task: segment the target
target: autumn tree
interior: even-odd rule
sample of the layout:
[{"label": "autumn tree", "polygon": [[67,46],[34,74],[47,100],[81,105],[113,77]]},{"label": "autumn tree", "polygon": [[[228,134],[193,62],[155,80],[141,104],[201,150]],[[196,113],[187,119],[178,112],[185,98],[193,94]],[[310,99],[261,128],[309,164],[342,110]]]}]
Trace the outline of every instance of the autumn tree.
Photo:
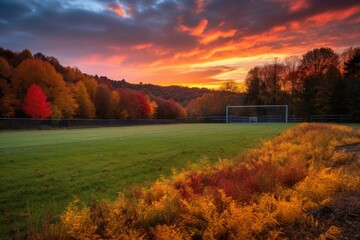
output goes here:
[{"label": "autumn tree", "polygon": [[61,117],[70,118],[74,115],[77,108],[77,105],[75,100],[71,93],[70,89],[67,87],[61,75],[55,71],[54,67],[50,64],[41,60],[37,59],[27,59],[20,64],[15,70],[14,75],[11,82],[15,92],[19,98],[23,98],[25,92],[32,84],[36,84],[40,86],[49,100],[52,104],[54,117],[61,118]]},{"label": "autumn tree", "polygon": [[226,92],[215,92],[213,93],[209,93],[195,99],[189,102],[189,103],[186,107],[187,113],[193,117],[214,116],[225,115],[226,106],[233,105],[238,105],[242,104],[242,100],[239,94]]},{"label": "autumn tree", "polygon": [[[329,114],[333,114],[337,113],[339,114],[342,112],[333,112],[334,104],[340,104],[342,101],[341,97],[342,93],[341,89],[342,77],[340,71],[335,66],[331,66],[325,74],[324,78],[317,84],[317,90],[314,101],[315,113],[324,115]],[[336,103],[337,100],[339,103]],[[337,98],[336,100],[335,95]]]},{"label": "autumn tree", "polygon": [[298,56],[289,56],[284,59],[285,71],[285,76],[283,84],[283,89],[288,92],[291,94],[289,95],[294,95],[297,90],[299,82],[300,67],[301,61],[300,57]]},{"label": "autumn tree", "polygon": [[360,52],[360,47],[351,47],[347,49],[346,49],[339,55],[340,63],[340,70],[343,75],[345,71],[345,63],[347,63],[353,56],[355,54],[359,52]]},{"label": "autumn tree", "polygon": [[347,107],[349,111],[352,115],[355,122],[360,122],[360,66],[360,51],[359,51],[353,55],[345,64],[345,79],[346,83],[345,100]]},{"label": "autumn tree", "polygon": [[63,67],[60,63],[58,59],[52,56],[46,56],[43,54],[39,52],[40,53],[36,53],[33,57],[36,59],[42,60],[42,61],[50,63],[55,69],[57,72],[63,75],[64,75],[65,71],[65,67]]},{"label": "autumn tree", "polygon": [[23,109],[25,113],[33,118],[48,118],[52,114],[50,102],[46,102],[46,97],[42,90],[40,86],[34,84],[29,87],[29,88],[24,98]]},{"label": "autumn tree", "polygon": [[15,66],[17,66],[23,62],[24,61],[28,59],[31,59],[32,58],[32,54],[30,50],[26,49],[24,49],[24,50],[17,54],[15,62]]},{"label": "autumn tree", "polygon": [[14,67],[15,66],[15,62],[16,60],[17,54],[10,50],[6,50],[0,47],[0,57],[4,58],[8,62],[11,67]]},{"label": "autumn tree", "polygon": [[93,103],[95,102],[97,88],[98,84],[96,80],[96,79],[93,78],[88,76],[84,76],[84,78],[80,80],[82,80],[82,81],[85,85],[90,98]]},{"label": "autumn tree", "polygon": [[239,85],[239,84],[235,82],[237,81],[232,80],[226,81],[220,86],[220,90],[227,92],[234,93],[238,92],[240,90]]},{"label": "autumn tree", "polygon": [[301,103],[302,107],[302,114],[305,119],[309,119],[309,116],[313,114],[327,114],[328,112],[325,108],[324,104],[329,104],[331,95],[332,94],[324,93],[332,89],[335,83],[334,81],[330,81],[330,79],[325,80],[327,74],[330,70],[335,72],[335,69],[339,69],[339,56],[330,48],[316,48],[304,54],[302,59],[300,68],[301,72],[301,80],[302,82],[299,94],[303,102]]},{"label": "autumn tree", "polygon": [[137,106],[137,101],[134,101],[133,95],[131,92],[131,91],[124,89],[118,89],[118,90],[120,97],[119,103],[121,107],[120,116],[121,119],[126,119],[135,118],[135,114]]},{"label": "autumn tree", "polygon": [[7,81],[11,79],[13,69],[12,68],[7,61],[7,60],[1,57],[0,58],[0,79],[3,80]]},{"label": "autumn tree", "polygon": [[76,116],[80,118],[86,118],[90,119],[95,117],[95,107],[93,103],[91,101],[88,93],[84,83],[80,81],[75,84],[74,93],[75,91],[75,98],[78,105],[78,107],[76,111]]},{"label": "autumn tree", "polygon": [[96,112],[96,116],[99,118],[109,118],[111,101],[111,92],[108,86],[104,84],[99,84],[97,87],[95,102]]},{"label": "autumn tree", "polygon": [[0,116],[7,118],[14,117],[15,117],[17,112],[21,110],[21,102],[16,96],[16,95],[10,85],[4,80],[0,80]]},{"label": "autumn tree", "polygon": [[346,62],[344,64],[345,77],[350,78],[355,78],[360,79],[360,48],[359,50],[355,52],[353,56]]},{"label": "autumn tree", "polygon": [[8,63],[6,59],[0,57],[0,115],[3,117],[14,117],[16,113],[19,109],[21,105],[19,99],[17,99],[16,95],[11,87],[9,83],[11,78],[13,69],[12,68]]},{"label": "autumn tree", "polygon": [[193,117],[202,117],[209,116],[224,115],[222,114],[224,110],[223,108],[222,97],[220,94],[211,93],[208,93],[191,101],[190,102],[186,107],[187,111]]},{"label": "autumn tree", "polygon": [[111,118],[117,118],[115,119],[121,118],[119,119],[123,118],[123,107],[121,104],[121,102],[120,91],[116,90],[112,90],[110,96],[110,103],[108,116]]},{"label": "autumn tree", "polygon": [[154,114],[156,109],[156,103],[153,102],[149,100],[146,96],[141,93],[136,93],[135,95],[139,104],[140,108],[140,118],[149,118],[153,117]]},{"label": "autumn tree", "polygon": [[261,99],[260,98],[260,87],[261,81],[260,68],[261,67],[257,66],[253,68],[248,72],[248,73],[245,80],[246,91],[245,100],[245,104],[250,105],[261,105],[262,103]]},{"label": "autumn tree", "polygon": [[283,79],[284,83],[283,81],[282,87],[288,97],[288,99],[287,103],[289,106],[289,113],[294,115],[299,107],[297,103],[299,101],[298,97],[298,93],[300,88],[301,83],[300,80],[300,70],[301,58],[298,56],[289,56],[284,59],[285,72],[285,76]]},{"label": "autumn tree", "polygon": [[76,82],[83,79],[83,74],[80,70],[80,69],[76,67],[72,67],[68,66],[64,68],[64,72],[63,75],[64,81],[69,82]]},{"label": "autumn tree", "polygon": [[282,104],[284,101],[284,95],[282,89],[282,84],[284,83],[285,73],[285,67],[283,63],[279,63],[277,57],[272,64],[270,64],[263,66],[262,71],[261,87],[262,97],[262,101],[266,104],[276,105],[277,104]]},{"label": "autumn tree", "polygon": [[263,66],[258,66],[251,69],[248,74],[245,82],[247,90],[245,100],[246,104],[255,104],[253,105],[266,104],[270,105],[283,104],[285,101],[285,94],[283,90],[282,84],[284,83],[285,74],[285,65],[281,63],[278,63],[277,58],[272,64],[268,64]]},{"label": "autumn tree", "polygon": [[57,106],[61,113],[62,118],[73,118],[73,117],[76,113],[78,106],[77,101],[76,103],[75,97],[70,89],[70,84],[65,84],[64,88],[62,88],[61,92],[57,93],[56,98],[53,102],[55,106]]},{"label": "autumn tree", "polygon": [[316,78],[320,80],[323,79],[327,71],[332,67],[339,68],[339,58],[338,54],[334,52],[331,48],[316,48],[312,50],[303,55],[303,57],[301,61],[301,69],[303,77],[312,77]]},{"label": "autumn tree", "polygon": [[122,110],[123,108],[123,113],[126,118],[134,119],[143,118],[142,113],[142,107],[138,97],[137,96],[138,92],[128,89],[124,89],[121,93],[121,101],[120,99]]},{"label": "autumn tree", "polygon": [[171,99],[169,100],[164,99],[159,97],[153,96],[153,100],[156,104],[157,105],[156,116],[158,119],[170,119],[183,118],[187,117],[187,113],[185,109],[178,103]]}]

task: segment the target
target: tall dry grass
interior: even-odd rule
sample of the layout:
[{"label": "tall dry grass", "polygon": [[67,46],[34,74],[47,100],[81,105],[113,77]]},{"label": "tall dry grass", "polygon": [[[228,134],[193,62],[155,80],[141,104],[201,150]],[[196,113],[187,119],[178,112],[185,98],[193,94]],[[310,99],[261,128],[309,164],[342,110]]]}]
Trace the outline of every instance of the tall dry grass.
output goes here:
[{"label": "tall dry grass", "polygon": [[201,164],[191,166],[185,170],[173,173],[170,178],[161,178],[150,187],[146,188],[135,187],[119,196],[115,202],[103,202],[85,206],[76,199],[61,216],[61,221],[54,225],[48,224],[41,233],[34,233],[30,238],[49,239],[216,239],[267,239],[312,238],[325,239],[329,236],[335,238],[341,234],[341,227],[324,225],[313,213],[324,206],[333,202],[335,198],[343,193],[360,190],[359,159],[354,159],[354,154],[336,150],[340,146],[360,143],[360,132],[344,126],[321,124],[300,124],[277,137],[247,155],[230,160],[223,160],[213,166],[205,162]]}]

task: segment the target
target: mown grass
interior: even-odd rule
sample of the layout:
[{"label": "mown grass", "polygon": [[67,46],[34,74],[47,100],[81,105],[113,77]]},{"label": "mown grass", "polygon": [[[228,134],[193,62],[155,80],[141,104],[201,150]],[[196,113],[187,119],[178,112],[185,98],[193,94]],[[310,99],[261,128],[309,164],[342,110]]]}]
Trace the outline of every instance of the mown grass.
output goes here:
[{"label": "mown grass", "polygon": [[262,141],[273,137],[288,128],[291,124],[259,124],[255,125],[219,124],[181,124],[175,125],[125,127],[60,130],[26,131],[10,131],[0,132],[0,239],[19,237],[31,230],[37,229],[45,219],[51,222],[55,222],[60,214],[75,196],[87,203],[97,200],[107,199],[112,200],[116,198],[118,192],[133,184],[147,184],[162,175],[168,176],[173,168],[180,169],[205,157],[211,162],[215,162],[220,158],[229,158],[260,145]]}]

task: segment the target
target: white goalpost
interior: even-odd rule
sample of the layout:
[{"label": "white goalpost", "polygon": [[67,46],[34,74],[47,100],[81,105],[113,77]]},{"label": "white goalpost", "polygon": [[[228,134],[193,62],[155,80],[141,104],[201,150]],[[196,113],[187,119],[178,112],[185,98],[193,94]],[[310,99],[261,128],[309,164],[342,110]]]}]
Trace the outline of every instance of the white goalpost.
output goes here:
[{"label": "white goalpost", "polygon": [[262,123],[279,122],[283,122],[288,123],[288,105],[244,105],[240,106],[226,106],[226,123]]}]

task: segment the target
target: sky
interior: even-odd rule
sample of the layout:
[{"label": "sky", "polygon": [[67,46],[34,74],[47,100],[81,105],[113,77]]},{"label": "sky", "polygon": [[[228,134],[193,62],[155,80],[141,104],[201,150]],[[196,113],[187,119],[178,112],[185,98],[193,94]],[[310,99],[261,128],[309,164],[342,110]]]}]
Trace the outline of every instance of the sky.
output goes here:
[{"label": "sky", "polygon": [[241,84],[252,67],[273,62],[275,58],[281,60],[288,56],[295,55],[300,56],[310,50],[320,47],[330,47],[339,53],[350,47],[360,46],[360,0],[354,0],[86,0],[0,0],[0,47],[18,52],[26,48],[34,54],[40,52],[46,55],[56,57],[62,65],[77,67],[84,73],[108,77],[115,80],[124,80],[134,83],[150,83],[160,85],[180,85],[192,87],[201,87],[216,88],[225,81],[232,80]]}]

